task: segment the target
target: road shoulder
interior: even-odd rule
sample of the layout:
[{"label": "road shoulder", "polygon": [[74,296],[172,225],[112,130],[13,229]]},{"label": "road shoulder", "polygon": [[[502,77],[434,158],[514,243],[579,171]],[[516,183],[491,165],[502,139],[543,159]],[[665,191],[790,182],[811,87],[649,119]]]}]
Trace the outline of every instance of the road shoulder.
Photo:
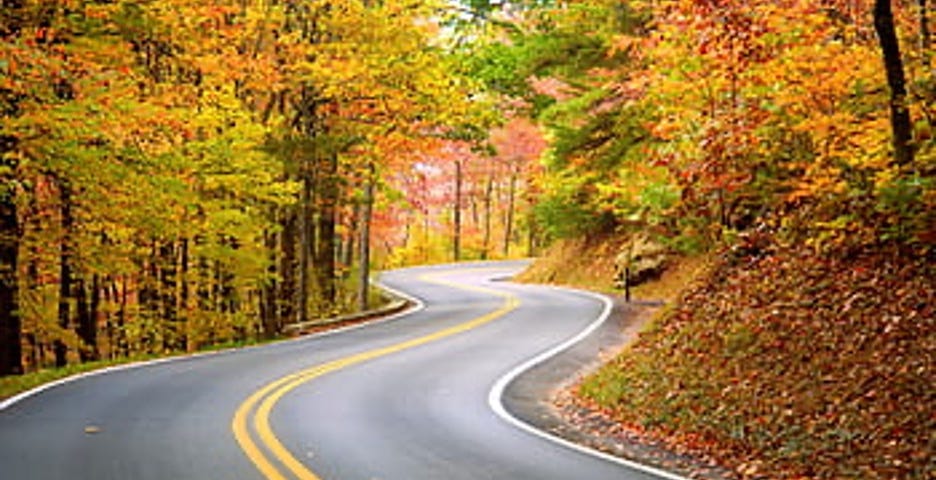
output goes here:
[{"label": "road shoulder", "polygon": [[505,388],[502,401],[505,409],[517,419],[561,439],[630,461],[694,479],[725,480],[734,478],[729,470],[720,467],[709,460],[689,452],[678,452],[661,442],[626,429],[604,412],[592,408],[573,395],[573,389],[583,377],[593,372],[613,358],[632,341],[660,307],[658,303],[641,302],[625,303],[621,298],[614,298],[611,312],[607,320],[597,329],[581,341],[551,358],[520,374]]}]

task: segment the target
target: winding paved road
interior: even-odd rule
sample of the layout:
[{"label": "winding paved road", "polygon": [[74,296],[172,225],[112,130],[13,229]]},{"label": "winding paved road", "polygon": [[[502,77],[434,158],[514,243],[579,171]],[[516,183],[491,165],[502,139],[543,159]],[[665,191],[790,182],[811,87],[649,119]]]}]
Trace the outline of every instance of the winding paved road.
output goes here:
[{"label": "winding paved road", "polygon": [[0,479],[317,479],[382,480],[455,479],[649,479],[658,477],[557,444],[513,426],[490,407],[489,394],[496,382],[515,366],[579,333],[601,315],[604,306],[593,298],[572,292],[492,281],[519,271],[521,262],[413,268],[385,273],[382,282],[422,300],[423,308],[388,320],[345,331],[264,346],[124,369],[68,382],[22,399],[0,410]]}]

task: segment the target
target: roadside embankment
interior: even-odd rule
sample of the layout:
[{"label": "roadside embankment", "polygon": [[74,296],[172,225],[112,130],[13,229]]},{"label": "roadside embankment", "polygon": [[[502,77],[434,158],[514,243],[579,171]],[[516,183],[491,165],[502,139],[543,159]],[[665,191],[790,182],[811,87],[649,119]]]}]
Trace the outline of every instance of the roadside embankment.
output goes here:
[{"label": "roadside embankment", "polygon": [[[661,312],[622,353],[568,392],[561,406],[573,423],[583,410],[604,421],[582,426],[611,433],[626,430],[641,438],[662,441],[677,451],[696,452],[729,467],[738,478],[907,478],[929,478],[936,469],[933,453],[933,433],[936,429],[936,391],[931,380],[936,376],[936,271],[931,252],[915,255],[879,248],[819,251],[804,245],[781,245],[772,241],[753,250],[728,251],[713,257],[707,269]],[[586,259],[594,256],[581,248],[576,255]],[[561,261],[546,258],[544,264]]]}]

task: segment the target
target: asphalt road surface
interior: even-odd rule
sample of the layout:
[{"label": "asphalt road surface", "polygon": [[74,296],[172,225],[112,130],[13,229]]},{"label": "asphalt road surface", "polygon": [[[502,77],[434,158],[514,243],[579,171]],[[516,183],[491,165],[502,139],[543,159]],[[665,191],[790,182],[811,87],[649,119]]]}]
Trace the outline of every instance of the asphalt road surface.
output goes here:
[{"label": "asphalt road surface", "polygon": [[597,299],[576,293],[494,280],[517,272],[523,264],[514,262],[415,268],[384,273],[382,282],[422,300],[422,308],[393,318],[345,331],[258,347],[123,369],[67,382],[10,404],[0,411],[0,479],[341,479],[357,480],[480,479],[645,479],[660,478],[553,442],[515,426],[493,410],[488,397],[497,380],[528,359],[576,335],[597,319],[604,306]]}]

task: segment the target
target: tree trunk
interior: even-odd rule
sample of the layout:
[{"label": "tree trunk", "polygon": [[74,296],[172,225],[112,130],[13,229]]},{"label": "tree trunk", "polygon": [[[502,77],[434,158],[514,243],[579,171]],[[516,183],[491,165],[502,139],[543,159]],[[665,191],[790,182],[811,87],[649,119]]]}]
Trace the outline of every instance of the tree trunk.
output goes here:
[{"label": "tree trunk", "polygon": [[144,266],[139,286],[139,306],[142,311],[155,316],[159,315],[158,280],[158,246],[156,241],[153,240],[148,257],[144,261]]},{"label": "tree trunk", "polygon": [[483,244],[483,249],[481,255],[481,260],[487,260],[489,257],[490,244],[491,238],[492,211],[493,195],[493,188],[494,178],[493,180],[493,174],[488,179],[486,184],[483,202],[484,202],[484,221]]},{"label": "tree trunk", "polygon": [[101,293],[103,302],[107,307],[103,316],[104,335],[106,340],[106,358],[111,359],[115,358],[115,330],[112,317],[109,312],[111,306],[116,305],[116,299],[113,294],[111,286],[113,281],[109,276],[104,276],[102,291]]},{"label": "tree trunk", "polygon": [[[196,274],[193,276],[196,278],[195,291],[195,303],[199,311],[208,314],[216,310],[216,290],[213,278],[213,271],[212,262],[204,256],[198,256],[195,264]],[[209,344],[215,341],[215,331],[209,327],[206,331],[199,331],[198,336],[199,342],[203,342]],[[196,246],[204,244],[204,240],[197,236],[194,240]]]},{"label": "tree trunk", "polygon": [[[0,176],[0,237],[0,376],[23,373],[22,350],[22,325],[18,310],[19,301],[18,272],[21,235],[15,198],[16,194],[15,180],[18,165],[16,160],[5,155],[16,148],[16,136],[0,135],[0,166],[6,167],[10,173]],[[3,7],[0,11],[0,37],[13,37],[21,30],[22,14],[24,4],[23,0],[7,0],[2,2]],[[0,116],[11,117],[19,114],[18,100],[13,100],[14,95],[5,95],[0,107]]]},{"label": "tree trunk", "polygon": [[99,321],[101,309],[102,291],[102,284],[100,276],[96,273],[92,275],[92,281],[90,299],[90,305],[89,312],[91,321],[90,326],[90,337],[93,338],[93,347],[92,354],[94,360],[99,360],[101,356],[100,350],[98,345]]},{"label": "tree trunk", "polygon": [[279,291],[279,319],[280,325],[291,323],[296,321],[295,315],[297,303],[297,275],[296,242],[298,234],[296,211],[295,207],[286,207],[281,221],[282,229],[280,236],[280,273],[281,285]]},{"label": "tree trunk", "polygon": [[461,239],[461,233],[462,227],[461,222],[462,194],[462,169],[461,160],[455,160],[455,195],[453,209],[453,224],[454,229],[453,240],[453,260],[456,262],[460,261]]},{"label": "tree trunk", "polygon": [[189,238],[183,238],[180,242],[180,256],[179,267],[180,271],[178,276],[179,288],[176,313],[183,326],[183,333],[181,341],[181,348],[186,351],[190,351],[194,349],[192,344],[191,333],[192,326],[190,312],[190,287],[189,282],[190,260]]},{"label": "tree trunk", "polygon": [[91,297],[95,295],[96,279],[89,289],[83,277],[78,277],[75,282],[75,288],[77,323],[77,333],[82,342],[82,346],[79,350],[79,355],[81,362],[89,362],[99,359],[97,344],[97,335],[96,314]]},{"label": "tree trunk", "polygon": [[20,237],[17,213],[14,198],[15,192],[10,181],[9,186],[0,187],[0,376],[23,373],[21,337],[21,322],[18,311],[18,295],[19,291],[17,277],[19,246]]},{"label": "tree trunk", "polygon": [[[302,174],[302,180],[301,203],[299,207],[299,258],[298,273],[299,279],[297,304],[298,314],[298,322],[308,322],[308,301],[310,258],[313,240],[312,229],[311,208],[312,182],[311,175],[308,169],[308,160],[303,160],[305,163]],[[291,319],[287,321],[295,321]]]},{"label": "tree trunk", "polygon": [[[196,268],[196,282],[195,289],[197,310],[204,312],[213,311],[214,307],[212,296],[212,290],[211,269],[209,260],[203,256],[199,256],[195,264]],[[196,236],[196,245],[199,245],[204,241]]]},{"label": "tree trunk", "polygon": [[[231,271],[229,267],[221,262],[216,262],[216,273],[219,290],[221,306],[221,312],[229,314],[235,314],[241,311],[242,307],[242,301],[240,293],[235,285],[236,277]],[[235,238],[229,237],[224,240],[232,250],[239,250],[239,245]],[[242,340],[246,339],[247,331],[238,327],[234,329],[237,332],[238,340]]]},{"label": "tree trunk", "polygon": [[536,253],[536,246],[537,226],[534,209],[531,207],[528,214],[527,248],[527,257],[534,257]]},{"label": "tree trunk", "polygon": [[265,282],[261,294],[261,319],[264,337],[269,339],[275,337],[279,332],[281,327],[278,314],[276,307],[278,291],[278,283],[276,278],[278,257],[277,252],[277,234],[269,231],[264,231],[264,244],[269,256],[269,264],[267,267],[267,273],[268,277]]},{"label": "tree trunk", "polygon": [[372,215],[372,207],[374,199],[374,179],[375,171],[373,163],[368,165],[368,175],[365,181],[364,196],[361,208],[361,215],[359,219],[360,235],[358,242],[360,250],[359,255],[359,276],[357,297],[359,311],[366,311],[369,307],[368,297],[370,284],[369,280],[370,270],[370,230]]},{"label": "tree trunk", "polygon": [[876,0],[873,11],[874,23],[883,57],[887,80],[891,95],[890,102],[891,125],[893,136],[892,141],[895,151],[895,157],[898,166],[905,167],[913,163],[914,155],[912,141],[912,125],[907,102],[906,81],[899,46],[899,42],[895,31],[894,20],[890,0]]},{"label": "tree trunk", "polygon": [[338,158],[336,153],[328,152],[324,167],[320,170],[319,187],[319,207],[316,267],[319,297],[329,307],[335,303],[336,295],[336,240],[336,220],[339,191],[337,179],[338,171]]},{"label": "tree trunk", "polygon": [[184,349],[184,327],[179,320],[177,313],[178,267],[179,258],[177,252],[175,241],[167,241],[160,247],[158,256],[159,268],[159,281],[157,289],[159,293],[159,314],[164,326],[163,345],[163,351],[175,351]]},{"label": "tree trunk", "polygon": [[[123,276],[119,293],[120,297],[119,308],[117,314],[117,348],[119,355],[125,357],[130,355],[130,348],[129,339],[125,328],[127,315],[127,309],[129,301],[129,291],[127,278]],[[116,282],[114,286],[116,294],[117,287]]]},{"label": "tree trunk", "polygon": [[423,223],[423,260],[428,263],[430,261],[432,252],[430,242],[431,237],[430,234],[430,223],[429,210],[428,206],[424,208]]},{"label": "tree trunk", "polygon": [[350,277],[350,271],[354,261],[356,243],[356,239],[358,235],[358,223],[361,213],[361,205],[355,202],[352,215],[347,221],[348,225],[347,236],[342,248],[341,262],[345,272],[344,278]]},{"label": "tree trunk", "polygon": [[409,247],[412,231],[412,219],[413,215],[410,213],[406,213],[406,222],[404,230],[403,240],[402,243],[404,249]]},{"label": "tree trunk", "polygon": [[506,216],[503,249],[503,255],[508,258],[513,229],[516,189],[517,175],[516,171],[512,171],[509,182],[508,193],[508,202]]},{"label": "tree trunk", "polygon": [[[72,234],[74,230],[74,219],[72,209],[71,188],[65,181],[61,181],[59,186],[60,190],[61,210],[61,223],[62,237],[60,243],[60,262],[58,316],[58,322],[63,332],[70,329],[70,300],[73,294],[72,289],[73,273],[72,264],[74,255]],[[68,348],[63,338],[56,338],[53,347],[56,367],[63,367],[67,365]]]},{"label": "tree trunk", "polygon": [[426,174],[420,174],[420,188],[422,199],[422,205],[420,210],[422,218],[422,245],[421,245],[423,261],[428,263],[430,259],[430,255],[429,242],[430,238],[429,225],[429,195],[428,180]]},{"label": "tree trunk", "polygon": [[[19,293],[25,291],[35,294],[39,294],[41,280],[40,275],[40,261],[42,246],[35,242],[31,242],[28,249],[21,249],[19,261],[26,263],[24,281],[19,282]],[[19,238],[20,242],[33,232],[39,232],[43,227],[39,213],[42,207],[38,207],[37,187],[33,186],[28,205],[20,216],[21,220]],[[24,372],[33,371],[46,367],[45,357],[48,349],[49,335],[32,331],[27,336],[31,350],[30,355],[30,364],[24,367]]]},{"label": "tree trunk", "polygon": [[932,66],[932,62],[933,52],[931,48],[931,37],[929,27],[928,9],[926,0],[918,0],[920,14],[920,47],[922,52],[924,65],[929,70]]}]

